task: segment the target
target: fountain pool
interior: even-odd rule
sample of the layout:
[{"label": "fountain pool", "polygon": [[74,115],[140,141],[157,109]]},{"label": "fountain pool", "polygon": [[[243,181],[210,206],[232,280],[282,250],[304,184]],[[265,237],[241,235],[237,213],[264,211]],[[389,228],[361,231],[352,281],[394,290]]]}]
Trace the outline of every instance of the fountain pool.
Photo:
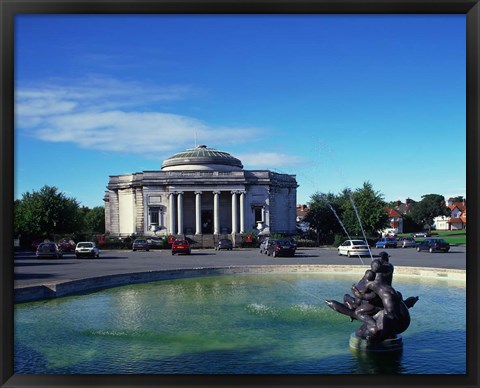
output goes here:
[{"label": "fountain pool", "polygon": [[466,374],[466,290],[464,281],[435,278],[395,275],[394,287],[405,296],[417,295],[421,298],[410,311],[412,321],[409,328],[402,335],[404,344],[403,351],[391,356],[357,353],[349,348],[349,338],[360,323],[337,313],[324,304],[325,299],[340,299],[360,277],[354,274],[290,273],[252,273],[169,280],[118,287],[87,294],[15,305],[14,320],[14,368],[16,374]]}]

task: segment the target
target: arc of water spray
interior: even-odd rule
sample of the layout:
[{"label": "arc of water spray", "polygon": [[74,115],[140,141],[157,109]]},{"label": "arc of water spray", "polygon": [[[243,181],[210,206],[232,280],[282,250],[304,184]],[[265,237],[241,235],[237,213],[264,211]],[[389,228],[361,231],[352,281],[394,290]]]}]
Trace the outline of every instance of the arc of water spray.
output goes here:
[{"label": "arc of water spray", "polygon": [[365,242],[367,242],[367,245],[370,256],[372,261],[373,261],[373,256],[369,245],[366,236],[365,231],[364,231],[360,216],[354,203],[351,193],[349,195],[350,201],[357,217]]},{"label": "arc of water spray", "polygon": [[[331,205],[326,198],[322,197],[321,199],[323,200],[333,213],[337,219],[339,223],[343,229],[349,240],[352,240],[348,232],[340,218],[333,207]],[[359,260],[361,261],[362,265],[365,265],[360,255],[358,255]],[[369,251],[370,253],[370,248]]]}]

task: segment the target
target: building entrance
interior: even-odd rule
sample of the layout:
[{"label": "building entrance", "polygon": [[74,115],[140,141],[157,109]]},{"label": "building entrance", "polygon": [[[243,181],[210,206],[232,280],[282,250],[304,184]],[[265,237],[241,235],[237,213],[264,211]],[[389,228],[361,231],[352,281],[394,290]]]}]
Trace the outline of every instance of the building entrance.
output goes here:
[{"label": "building entrance", "polygon": [[212,234],[213,232],[213,210],[202,210],[202,234]]}]

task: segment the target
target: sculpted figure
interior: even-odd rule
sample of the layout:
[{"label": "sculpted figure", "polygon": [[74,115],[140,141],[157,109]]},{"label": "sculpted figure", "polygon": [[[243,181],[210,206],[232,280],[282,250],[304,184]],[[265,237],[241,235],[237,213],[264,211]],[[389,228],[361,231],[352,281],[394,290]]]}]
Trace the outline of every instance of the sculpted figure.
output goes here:
[{"label": "sculpted figure", "polygon": [[356,319],[364,324],[355,331],[356,336],[366,339],[370,342],[379,342],[388,338],[392,338],[406,330],[410,323],[410,316],[408,310],[418,301],[418,297],[410,297],[404,300],[400,292],[391,287],[394,267],[389,261],[387,252],[381,252],[380,259],[374,259],[371,263],[371,269],[366,271],[363,277],[356,285],[352,285],[351,289],[354,296],[346,294],[343,303],[332,300],[326,300],[325,303],[334,310],[350,317],[352,321]]}]

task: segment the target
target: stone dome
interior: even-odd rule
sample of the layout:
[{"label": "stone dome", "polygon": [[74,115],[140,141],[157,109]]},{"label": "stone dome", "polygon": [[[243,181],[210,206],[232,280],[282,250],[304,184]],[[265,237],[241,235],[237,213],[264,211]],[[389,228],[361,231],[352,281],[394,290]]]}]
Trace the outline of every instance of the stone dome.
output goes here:
[{"label": "stone dome", "polygon": [[243,169],[243,166],[240,160],[225,152],[210,148],[205,145],[200,145],[194,148],[191,148],[167,158],[162,164],[162,170],[167,171],[194,170],[221,171],[237,171]]}]

